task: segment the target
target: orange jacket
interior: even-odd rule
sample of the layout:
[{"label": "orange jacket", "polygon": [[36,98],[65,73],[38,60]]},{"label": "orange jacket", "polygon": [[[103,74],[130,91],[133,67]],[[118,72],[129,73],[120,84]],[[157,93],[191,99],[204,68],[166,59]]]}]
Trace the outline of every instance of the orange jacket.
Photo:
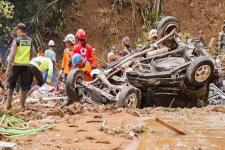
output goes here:
[{"label": "orange jacket", "polygon": [[64,51],[62,63],[61,68],[63,69],[64,73],[68,74],[70,72],[71,68],[69,65],[70,60],[73,54],[73,51],[68,49],[67,47]]},{"label": "orange jacket", "polygon": [[96,68],[98,67],[97,60],[97,55],[95,54],[93,55],[92,53],[92,66]]},{"label": "orange jacket", "polygon": [[78,66],[81,70],[85,72],[85,80],[88,81],[92,80],[92,78],[90,74],[92,70],[92,66],[89,62],[87,63],[83,64],[85,63],[80,63]]}]

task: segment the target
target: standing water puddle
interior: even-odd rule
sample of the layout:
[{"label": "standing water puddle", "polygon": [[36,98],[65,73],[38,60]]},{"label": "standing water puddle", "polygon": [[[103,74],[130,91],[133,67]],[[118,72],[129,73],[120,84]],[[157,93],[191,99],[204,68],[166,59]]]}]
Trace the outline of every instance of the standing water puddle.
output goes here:
[{"label": "standing water puddle", "polygon": [[170,130],[162,125],[158,123],[154,120],[147,120],[146,125],[150,131],[143,135],[141,139],[138,144],[138,150],[221,150],[225,149],[225,115],[218,116],[218,112],[217,114],[203,114],[197,115],[196,119],[194,118],[188,119],[184,117],[173,117],[175,118],[167,117],[160,117],[160,119],[164,121],[186,133],[186,135],[180,135]]}]

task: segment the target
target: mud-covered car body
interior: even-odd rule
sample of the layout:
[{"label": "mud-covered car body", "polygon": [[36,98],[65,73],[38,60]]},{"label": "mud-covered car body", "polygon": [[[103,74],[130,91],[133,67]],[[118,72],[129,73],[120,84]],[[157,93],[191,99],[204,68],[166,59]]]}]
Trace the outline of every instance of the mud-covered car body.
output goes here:
[{"label": "mud-covered car body", "polygon": [[124,57],[103,69],[96,74],[94,80],[90,81],[84,81],[84,73],[80,70],[72,70],[68,75],[66,88],[69,98],[76,100],[85,100],[91,102],[102,104],[112,103],[116,103],[118,107],[140,107],[156,105],[159,101],[159,99],[164,99],[171,104],[176,100],[184,102],[186,106],[202,106],[207,103],[209,83],[212,82],[212,79],[216,71],[214,65],[214,61],[208,53],[206,48],[201,43],[201,42],[195,39],[187,43],[182,42],[177,32],[179,31],[179,24],[175,17],[165,17],[159,24],[158,30],[159,40],[149,46],[137,49],[136,51]]}]

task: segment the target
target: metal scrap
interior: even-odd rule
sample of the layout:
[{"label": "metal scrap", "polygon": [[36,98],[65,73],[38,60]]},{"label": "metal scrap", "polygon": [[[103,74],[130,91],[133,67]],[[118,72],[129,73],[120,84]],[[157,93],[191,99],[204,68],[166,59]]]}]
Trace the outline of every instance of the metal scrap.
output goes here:
[{"label": "metal scrap", "polygon": [[208,100],[209,104],[214,105],[219,105],[223,104],[224,106],[225,102],[225,93],[219,88],[214,84],[210,84],[209,89],[209,95]]}]

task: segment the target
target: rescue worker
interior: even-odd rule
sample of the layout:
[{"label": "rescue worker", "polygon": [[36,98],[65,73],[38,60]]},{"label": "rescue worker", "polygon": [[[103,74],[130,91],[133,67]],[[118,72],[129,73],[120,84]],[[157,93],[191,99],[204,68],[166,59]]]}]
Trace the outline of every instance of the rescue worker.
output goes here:
[{"label": "rescue worker", "polygon": [[46,70],[48,70],[48,77],[47,82],[49,83],[51,82],[51,78],[53,74],[53,64],[51,60],[51,59],[40,56],[33,58],[30,62],[30,68],[29,68],[32,74],[31,73],[32,77],[32,80],[34,76],[35,77],[39,86],[41,87],[44,83],[43,75]]},{"label": "rescue worker", "polygon": [[150,29],[149,36],[149,43],[152,44],[156,42],[158,37],[157,34],[157,30],[156,29],[152,29],[151,31]]},{"label": "rescue worker", "polygon": [[64,41],[66,45],[66,47],[64,51],[62,63],[61,68],[65,76],[65,82],[67,77],[67,76],[70,71],[72,66],[70,64],[70,59],[72,58],[73,54],[73,48],[75,44],[75,36],[73,34],[69,34],[65,37]]},{"label": "rescue worker", "polygon": [[74,46],[73,51],[74,54],[78,53],[82,56],[83,60],[88,60],[92,65],[92,48],[86,41],[86,34],[84,30],[82,29],[78,29],[76,33],[76,38],[78,39],[78,43]]},{"label": "rescue worker", "polygon": [[[82,56],[80,54],[76,53],[75,55],[74,53],[74,57],[73,55],[71,62],[72,60],[72,67],[74,68],[78,68],[82,70],[85,74],[85,80],[88,81],[92,80],[91,74],[92,68],[92,67],[91,63],[86,60],[84,60]],[[79,60],[81,59],[82,61]]]},{"label": "rescue worker", "polygon": [[130,38],[127,36],[125,36],[122,40],[122,48],[123,50],[118,53],[119,58],[122,57],[126,56],[126,55],[131,53],[132,52],[130,48]]},{"label": "rescue worker", "polygon": [[225,23],[222,28],[222,30],[223,31],[219,32],[218,41],[218,49],[224,51],[225,51]]},{"label": "rescue worker", "polygon": [[27,95],[30,95],[35,89],[39,89],[45,82],[43,76],[43,75],[47,69],[48,73],[48,77],[46,82],[50,84],[51,82],[51,80],[53,72],[53,64],[51,60],[51,59],[40,56],[33,58],[30,62],[29,71],[31,72],[29,77],[29,81],[31,85],[33,81],[34,76],[37,82],[37,85],[33,86]]},{"label": "rescue worker", "polygon": [[44,49],[43,49],[40,47],[38,47],[37,51],[38,49],[38,53],[37,56],[43,56],[44,58],[45,53]]},{"label": "rescue worker", "polygon": [[97,60],[98,62],[97,58],[96,49],[94,47],[92,50],[92,66],[95,70],[98,66]]},{"label": "rescue worker", "polygon": [[[49,49],[48,48],[45,52],[45,57],[51,59],[51,60],[53,64],[53,73],[52,77],[51,81],[52,80],[51,84],[54,85],[56,84],[56,54],[54,50],[55,46],[55,42],[52,40],[51,39],[48,43]],[[46,72],[44,75],[44,79],[46,82],[46,80],[48,76],[47,71]]]},{"label": "rescue worker", "polygon": [[[73,69],[78,68],[82,70],[85,74],[85,80],[88,81],[92,80],[92,78],[90,74],[92,69],[91,65],[87,60],[85,61],[80,54],[76,53],[77,54],[74,54],[71,60],[72,65]],[[73,103],[73,100],[68,98],[68,99],[65,100],[60,107],[60,108],[64,108],[62,107],[68,106],[68,105]]]},{"label": "rescue worker", "polygon": [[118,52],[115,47],[112,47],[107,55],[107,63],[110,64],[118,59],[118,58],[117,54]]},{"label": "rescue worker", "polygon": [[206,44],[204,38],[204,32],[201,30],[199,30],[198,33],[198,38],[203,46],[206,47]]},{"label": "rescue worker", "polygon": [[8,82],[7,101],[7,109],[11,109],[12,105],[11,104],[13,93],[15,87],[18,79],[20,78],[21,82],[21,84],[20,82],[21,88],[20,100],[22,111],[25,107],[25,101],[27,93],[30,88],[31,85],[28,79],[26,78],[30,76],[29,68],[29,64],[30,60],[34,54],[33,55],[32,46],[32,39],[26,35],[27,26],[23,23],[19,23],[16,27],[16,32],[17,36],[13,41],[12,45],[11,46],[11,51],[10,51],[8,67],[7,66],[6,74],[8,77]]}]

